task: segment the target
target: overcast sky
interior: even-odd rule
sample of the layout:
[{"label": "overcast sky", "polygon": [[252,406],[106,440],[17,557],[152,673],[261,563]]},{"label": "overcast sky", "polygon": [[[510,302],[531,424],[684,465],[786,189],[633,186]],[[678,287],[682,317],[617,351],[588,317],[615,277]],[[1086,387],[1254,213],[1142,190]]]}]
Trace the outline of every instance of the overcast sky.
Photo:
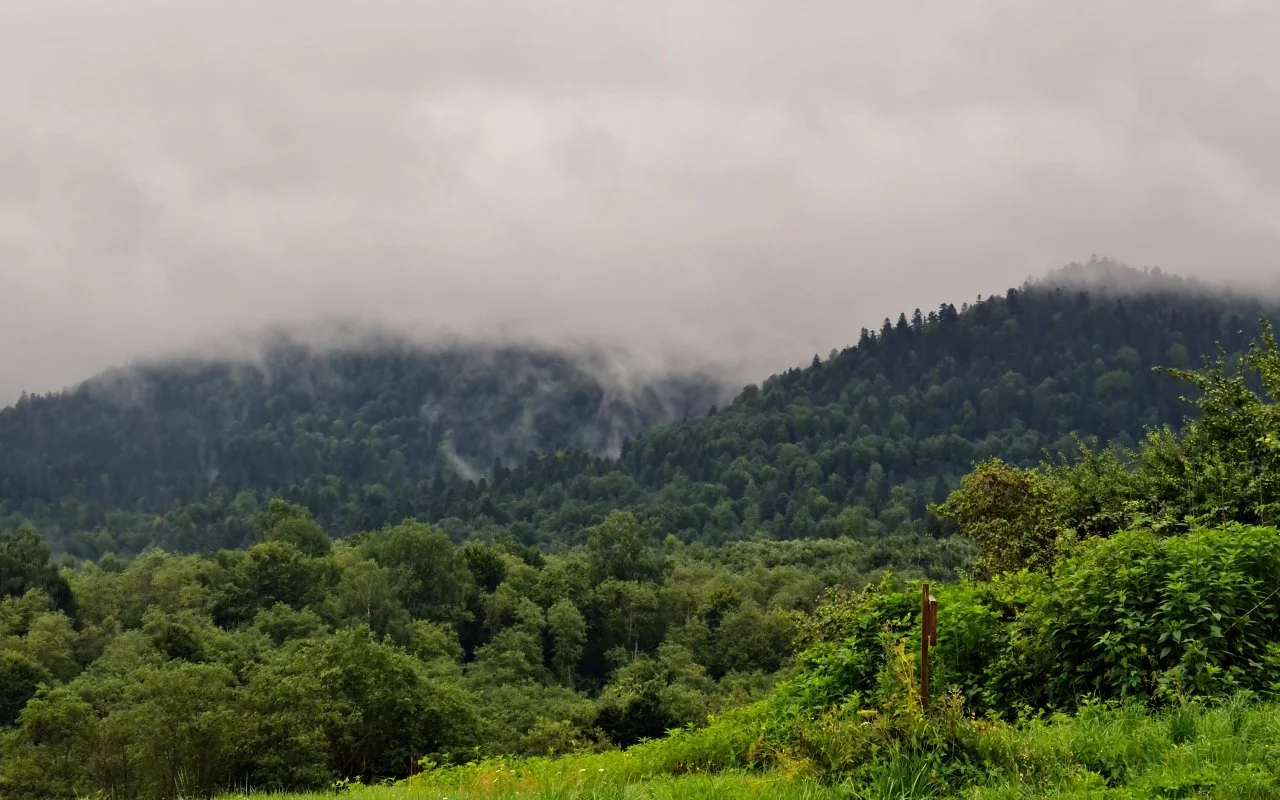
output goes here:
[{"label": "overcast sky", "polygon": [[0,0],[0,403],[18,392],[56,389],[120,361],[214,342],[268,325],[346,316],[421,331],[629,343],[647,353],[678,352],[772,371],[856,340],[858,330],[900,310],[971,299],[1093,253],[1186,274],[1280,283],[1280,4],[1272,0],[1052,0],[874,0],[524,0]]}]

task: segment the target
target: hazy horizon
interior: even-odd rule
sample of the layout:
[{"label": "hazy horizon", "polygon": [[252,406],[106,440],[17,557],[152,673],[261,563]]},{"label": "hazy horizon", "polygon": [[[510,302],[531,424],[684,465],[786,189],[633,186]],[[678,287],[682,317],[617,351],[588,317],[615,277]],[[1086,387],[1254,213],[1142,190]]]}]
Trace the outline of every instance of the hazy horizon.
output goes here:
[{"label": "hazy horizon", "polygon": [[0,407],[23,391],[53,391],[134,359],[232,348],[259,330],[343,319],[425,338],[442,335],[514,343],[624,347],[650,363],[707,361],[759,376],[855,342],[858,330],[900,311],[974,299],[1096,253],[1130,264],[1274,292],[1280,208],[1280,85],[1268,78],[1280,65],[1280,6],[1263,2],[1016,3],[981,0],[891,5],[825,0],[789,5],[755,2],[483,3],[379,0],[363,3],[214,0],[0,0],[0,197]]}]

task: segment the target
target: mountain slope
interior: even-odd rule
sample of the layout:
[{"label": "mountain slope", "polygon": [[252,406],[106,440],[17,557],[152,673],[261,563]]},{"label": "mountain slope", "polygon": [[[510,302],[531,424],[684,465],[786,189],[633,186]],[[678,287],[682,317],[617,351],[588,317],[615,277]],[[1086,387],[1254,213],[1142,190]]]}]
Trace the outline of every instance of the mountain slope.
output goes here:
[{"label": "mountain slope", "polygon": [[1229,352],[1241,352],[1257,330],[1257,320],[1280,312],[1255,298],[1218,292],[1165,275],[1124,269],[1106,262],[1062,271],[1046,279],[960,309],[947,305],[927,314],[901,315],[874,334],[864,331],[858,345],[804,369],[794,369],[744,391],[729,408],[684,425],[656,429],[628,444],[618,462],[547,456],[495,476],[491,486],[434,486],[422,507],[430,518],[458,517],[477,527],[490,520],[544,540],[570,536],[611,506],[632,507],[662,531],[711,540],[763,532],[774,537],[872,535],[921,532],[931,525],[925,507],[942,499],[975,461],[994,456],[1029,465],[1048,453],[1069,449],[1073,433],[1131,447],[1147,427],[1179,423],[1188,410],[1180,398],[1191,388],[1154,371],[1153,367],[1195,365],[1219,343]]},{"label": "mountain slope", "polygon": [[312,349],[283,337],[267,343],[256,363],[210,360],[156,364],[107,374],[65,393],[25,398],[0,413],[0,509],[42,517],[50,506],[74,504],[91,509],[89,525],[103,508],[159,512],[204,499],[210,492],[279,491],[307,482],[402,485],[449,473],[472,479],[488,472],[496,462],[517,462],[530,452],[574,449],[598,455],[617,454],[623,440],[657,425],[701,414],[729,394],[723,384],[707,376],[667,375],[628,385],[621,375],[610,375],[604,357],[515,348],[463,346],[429,350],[401,341],[370,341],[354,348]]},{"label": "mountain slope", "polygon": [[[70,395],[30,400],[0,415],[0,496],[11,521],[32,516],[52,541],[84,556],[157,544],[180,549],[237,546],[252,540],[256,516],[269,494],[307,505],[331,533],[341,535],[413,517],[439,524],[455,536],[506,536],[545,548],[580,540],[584,530],[614,508],[630,509],[657,534],[710,542],[742,537],[879,536],[946,532],[927,513],[978,460],[994,456],[1022,465],[1067,448],[1074,433],[1130,447],[1149,425],[1179,424],[1187,410],[1180,398],[1189,388],[1151,368],[1194,364],[1220,344],[1239,353],[1253,336],[1260,316],[1280,317],[1280,309],[1258,300],[1104,262],[1073,267],[978,303],[901,316],[842,352],[747,388],[727,407],[680,424],[659,424],[698,415],[715,393],[715,382],[674,379],[619,405],[570,361],[525,352],[416,354],[397,350],[308,358],[284,349],[246,379],[225,363],[150,373],[141,403],[104,404],[89,386]],[[620,457],[610,458],[608,442],[622,441]],[[515,465],[513,455],[537,450]]]}]

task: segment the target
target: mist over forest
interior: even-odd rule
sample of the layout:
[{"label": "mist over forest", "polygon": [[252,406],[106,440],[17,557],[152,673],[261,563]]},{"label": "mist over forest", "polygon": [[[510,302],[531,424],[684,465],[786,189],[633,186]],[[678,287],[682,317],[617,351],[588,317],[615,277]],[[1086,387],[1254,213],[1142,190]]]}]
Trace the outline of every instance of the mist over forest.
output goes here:
[{"label": "mist over forest", "polygon": [[250,800],[259,796],[354,800],[748,800],[1280,797],[1280,262],[1280,5],[1271,0],[1109,2],[648,0],[366,0],[0,0],[0,800]]},{"label": "mist over forest", "polygon": [[726,364],[743,384],[851,343],[851,334],[899,310],[972,300],[1089,255],[1272,291],[1279,123],[1274,38],[1280,12],[1268,2],[1013,4],[975,0],[921,6],[820,2],[799,9],[761,2],[616,2],[608,14],[582,0],[535,7],[507,0],[475,9],[437,1],[312,2],[302,15],[286,0],[194,0],[177,5],[151,0],[0,1],[0,95],[15,100],[0,109],[0,339],[22,345],[0,349],[0,403],[63,388],[132,359],[214,350],[273,326],[304,327],[351,319],[432,341],[449,335],[507,345],[620,347],[648,360]]}]

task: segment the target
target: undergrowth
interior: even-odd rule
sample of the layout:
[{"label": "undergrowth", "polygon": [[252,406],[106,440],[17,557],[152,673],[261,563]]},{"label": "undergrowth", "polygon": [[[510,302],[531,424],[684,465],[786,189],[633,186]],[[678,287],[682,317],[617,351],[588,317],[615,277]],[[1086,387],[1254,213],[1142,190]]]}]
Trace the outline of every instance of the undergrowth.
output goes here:
[{"label": "undergrowth", "polygon": [[705,729],[681,732],[622,751],[550,759],[497,759],[453,767],[431,768],[407,781],[387,786],[342,788],[338,793],[352,800],[449,800],[558,799],[731,798],[760,796],[820,800],[828,798],[970,798],[985,800],[1047,798],[1280,798],[1280,704],[1261,702],[1247,693],[1220,702],[1190,701],[1155,713],[1138,704],[1088,703],[1072,714],[1046,714],[1014,723],[955,714],[955,708],[939,708],[928,716],[837,709],[797,726],[786,743],[764,741],[757,707],[718,719]]},{"label": "undergrowth", "polygon": [[935,692],[924,712],[915,677],[918,593],[887,582],[826,605],[805,630],[809,645],[791,676],[760,702],[625,750],[555,758],[495,759],[460,765],[423,764],[423,772],[395,786],[349,790],[363,799],[611,798],[768,796],[827,798],[1276,798],[1280,797],[1280,714],[1275,667],[1280,666],[1280,611],[1268,601],[1280,579],[1280,530],[1227,525],[1164,540],[1137,531],[1094,542],[1058,564],[1052,575],[1023,573],[988,582],[941,587]]}]

